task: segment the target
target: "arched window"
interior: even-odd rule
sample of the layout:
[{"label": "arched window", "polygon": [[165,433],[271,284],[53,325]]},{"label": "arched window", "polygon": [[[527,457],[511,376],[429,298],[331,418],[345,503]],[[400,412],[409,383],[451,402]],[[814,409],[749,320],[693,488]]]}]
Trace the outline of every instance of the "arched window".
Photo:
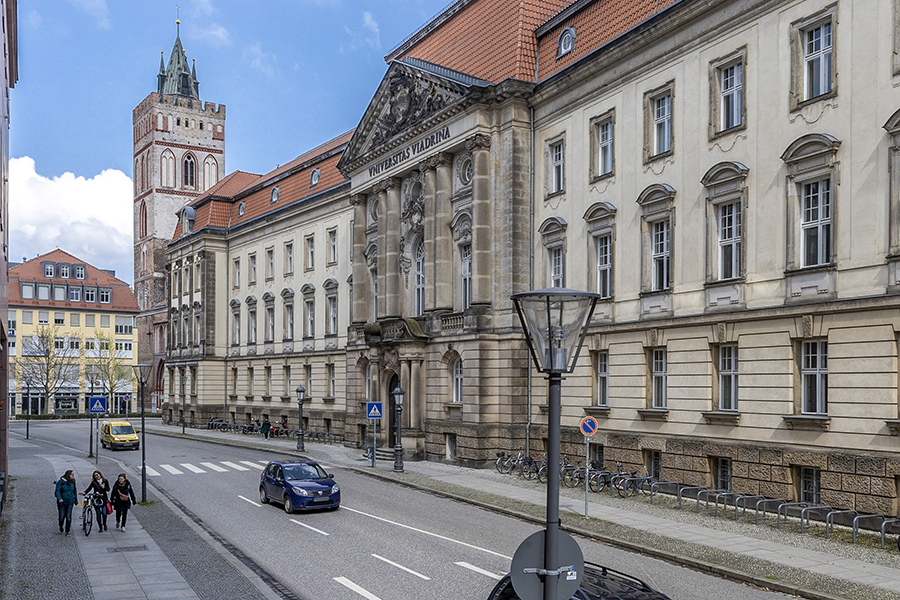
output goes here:
[{"label": "arched window", "polygon": [[185,156],[183,163],[183,187],[195,187],[195,165],[194,158],[189,154]]},{"label": "arched window", "polygon": [[141,155],[141,184],[140,189],[145,189],[148,187],[147,182],[147,172],[146,165],[145,156]]},{"label": "arched window", "polygon": [[457,358],[452,364],[451,368],[452,380],[452,402],[457,403],[461,403],[463,400],[463,362],[461,358]]},{"label": "arched window", "polygon": [[134,190],[135,196],[140,188],[140,162],[136,157],[134,167],[134,179],[133,184]]},{"label": "arched window", "polygon": [[420,240],[416,246],[415,261],[415,271],[416,275],[415,284],[415,312],[416,316],[420,316],[424,314],[425,310],[425,253],[424,240]]},{"label": "arched window", "polygon": [[204,163],[203,182],[205,191],[209,189],[217,183],[218,170],[217,165],[217,161],[212,157],[210,156],[205,159]]},{"label": "arched window", "polygon": [[147,211],[146,204],[142,200],[139,212],[139,237],[143,238],[147,236]]},{"label": "arched window", "polygon": [[175,175],[175,158],[171,151],[167,150],[162,153],[160,160],[160,183],[162,187],[174,187]]}]

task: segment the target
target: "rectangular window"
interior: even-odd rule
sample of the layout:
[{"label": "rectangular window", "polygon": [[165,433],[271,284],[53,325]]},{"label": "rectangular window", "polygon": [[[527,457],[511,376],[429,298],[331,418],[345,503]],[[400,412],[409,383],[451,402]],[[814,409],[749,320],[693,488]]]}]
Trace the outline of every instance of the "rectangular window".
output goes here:
[{"label": "rectangular window", "polygon": [[46,285],[38,284],[38,300],[50,300],[50,286]]},{"label": "rectangular window", "polygon": [[31,284],[23,284],[21,288],[22,292],[22,299],[34,299],[34,286]]},{"label": "rectangular window", "polygon": [[315,333],[314,308],[314,299],[306,299],[304,303],[305,307],[306,316],[305,325],[305,337],[310,338],[314,337]]},{"label": "rectangular window", "polygon": [[720,126],[722,131],[736,127],[742,124],[743,75],[741,62],[737,62],[720,68],[721,112],[721,121]]},{"label": "rectangular window", "polygon": [[241,332],[240,314],[234,311],[233,316],[232,344],[236,345],[240,344],[240,330]]},{"label": "rectangular window", "polygon": [[666,219],[652,224],[652,291],[661,291],[669,289],[670,260],[670,233],[669,220]]},{"label": "rectangular window", "polygon": [[66,286],[53,286],[53,297],[55,301],[62,302],[66,300]]},{"label": "rectangular window", "polygon": [[609,407],[609,361],[608,352],[599,352],[597,355],[597,406],[605,407]]},{"label": "rectangular window", "polygon": [[831,260],[831,179],[822,180],[803,184],[803,188],[801,216],[803,267],[829,264]]},{"label": "rectangular window", "polygon": [[83,266],[76,266],[75,269],[75,278],[81,280],[85,279],[85,267]]},{"label": "rectangular window", "polygon": [[283,366],[283,380],[284,386],[283,391],[283,395],[289,397],[292,395],[291,374],[291,366]]},{"label": "rectangular window", "polygon": [[822,341],[803,341],[802,346],[801,370],[802,388],[802,413],[807,414],[827,415],[828,388],[827,341]]},{"label": "rectangular window", "polygon": [[820,469],[807,467],[801,467],[800,472],[800,492],[799,497],[800,501],[818,505],[821,499],[820,494],[821,489],[820,480]]},{"label": "rectangular window", "polygon": [[293,243],[286,243],[284,247],[284,260],[285,264],[284,266],[286,274],[292,274],[294,270],[293,257]]},{"label": "rectangular window", "polygon": [[313,383],[312,372],[312,365],[304,365],[304,375],[306,392],[305,395],[306,398],[312,398],[312,387]]},{"label": "rectangular window", "polygon": [[831,92],[832,82],[832,24],[828,22],[804,32],[805,96],[806,100]]},{"label": "rectangular window", "polygon": [[132,334],[134,326],[134,317],[128,316],[115,316],[115,334]]},{"label": "rectangular window", "polygon": [[234,287],[240,287],[240,259],[234,259],[233,263],[232,278]]},{"label": "rectangular window", "polygon": [[563,191],[564,187],[564,144],[560,142],[550,145],[551,168],[550,193],[555,193]]},{"label": "rectangular window", "polygon": [[254,394],[254,369],[251,367],[247,369],[248,393],[248,395],[253,396]]},{"label": "rectangular window", "polygon": [[91,328],[95,327],[95,315],[93,314],[86,314],[85,317],[85,326],[89,328]]},{"label": "rectangular window", "polygon": [[657,480],[661,480],[661,474],[662,464],[661,451],[651,450],[648,457],[649,466],[648,471],[649,475]]},{"label": "rectangular window", "polygon": [[197,260],[199,261],[195,263],[194,274],[194,282],[196,291],[200,291],[201,287],[201,265],[198,258]]},{"label": "rectangular window", "polygon": [[288,303],[284,305],[284,340],[293,340],[294,324],[294,313],[293,304]]},{"label": "rectangular window", "polygon": [[336,263],[338,260],[337,237],[337,230],[333,229],[328,231],[329,247],[329,263],[332,264]]},{"label": "rectangular window", "polygon": [[719,279],[724,280],[741,277],[741,251],[742,235],[741,208],[740,201],[722,205],[717,208],[718,216],[719,271]]},{"label": "rectangular window", "polygon": [[52,264],[45,264],[44,267],[44,277],[49,278],[53,278],[54,276],[54,265]]},{"label": "rectangular window", "polygon": [[256,309],[252,310],[248,310],[248,344],[257,344],[257,328]]},{"label": "rectangular window", "polygon": [[8,330],[15,330],[17,326],[16,313],[16,309],[8,309]]},{"label": "rectangular window", "polygon": [[22,316],[22,320],[23,324],[33,324],[33,312],[31,311],[23,310]]},{"label": "rectangular window", "polygon": [[80,314],[78,313],[70,313],[70,326],[79,327],[80,327]]},{"label": "rectangular window", "polygon": [[724,411],[734,411],[738,410],[737,400],[738,384],[738,349],[736,345],[724,345],[719,347],[719,410]]},{"label": "rectangular window", "polygon": [[562,247],[555,247],[550,249],[551,277],[551,287],[564,287],[564,260]]},{"label": "rectangular window", "polygon": [[256,255],[251,253],[248,258],[248,283],[252,284],[256,283],[257,279],[257,274]]},{"label": "rectangular window", "polygon": [[612,298],[611,279],[611,235],[602,235],[595,238],[596,257],[597,267],[597,287],[596,291],[603,299]]},{"label": "rectangular window", "polygon": [[109,328],[110,326],[110,316],[106,314],[101,314],[100,319],[100,326],[103,328]]},{"label": "rectangular window", "polygon": [[461,279],[462,309],[465,310],[470,307],[472,298],[471,281],[472,273],[471,269],[472,263],[472,248],[470,244],[466,244],[461,247]]},{"label": "rectangular window", "polygon": [[66,325],[65,324],[65,313],[59,312],[55,312],[54,315],[54,324],[58,326]]},{"label": "rectangular window", "polygon": [[654,349],[652,352],[652,408],[664,409],[667,408],[667,353],[665,349]]},{"label": "rectangular window", "polygon": [[39,325],[48,325],[49,323],[49,312],[47,311],[39,311],[38,322]]},{"label": "rectangular window", "polygon": [[597,129],[598,157],[598,175],[601,176],[611,174],[613,170],[613,122],[610,120],[598,124]]},{"label": "rectangular window", "polygon": [[270,279],[274,278],[274,248],[270,248],[266,250],[266,278]]},{"label": "rectangular window", "polygon": [[60,265],[59,268],[59,274],[60,278],[69,278],[70,276],[70,269],[68,265]]},{"label": "rectangular window", "polygon": [[725,458],[715,458],[716,468],[716,476],[715,487],[720,490],[727,491],[731,491],[732,479],[732,463],[731,459]]},{"label": "rectangular window", "polygon": [[667,152],[671,149],[672,127],[672,119],[671,108],[672,96],[669,94],[653,99],[654,139],[654,155],[658,155]]},{"label": "rectangular window", "polygon": [[265,310],[265,320],[266,318],[265,327],[265,341],[270,342],[274,340],[274,306],[267,306]]},{"label": "rectangular window", "polygon": [[54,340],[54,351],[64,351],[66,347],[65,338],[60,337],[56,337]]},{"label": "rectangular window", "polygon": [[327,364],[327,373],[329,385],[328,396],[334,398],[336,389],[335,374],[335,368],[334,364]]},{"label": "rectangular window", "polygon": [[271,396],[272,370],[270,366],[266,366],[264,369],[264,396]]},{"label": "rectangular window", "polygon": [[330,296],[327,298],[328,314],[328,330],[326,333],[329,335],[337,335],[338,326],[337,300],[336,296]]},{"label": "rectangular window", "polygon": [[69,300],[72,302],[81,302],[81,288],[69,288]]},{"label": "rectangular window", "polygon": [[315,247],[314,236],[305,236],[306,252],[306,262],[305,266],[306,270],[312,270],[314,267],[314,261]]},{"label": "rectangular window", "polygon": [[92,303],[96,302],[96,288],[84,288],[84,301]]}]

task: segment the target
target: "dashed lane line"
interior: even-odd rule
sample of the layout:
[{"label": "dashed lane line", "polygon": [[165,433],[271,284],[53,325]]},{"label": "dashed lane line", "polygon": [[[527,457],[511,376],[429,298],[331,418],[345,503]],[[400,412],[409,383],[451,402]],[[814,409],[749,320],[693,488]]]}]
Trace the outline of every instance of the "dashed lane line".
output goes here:
[{"label": "dashed lane line", "polygon": [[496,580],[502,579],[502,576],[496,574],[485,570],[470,564],[466,562],[457,562],[453,564],[455,564],[480,574],[487,576]]},{"label": "dashed lane line", "polygon": [[430,578],[399,564],[388,559],[375,554],[370,555],[375,558],[393,566],[427,581],[431,579]]},{"label": "dashed lane line", "polygon": [[238,495],[239,498],[255,506],[260,507],[262,506],[260,504],[241,495]]},{"label": "dashed lane line", "polygon": [[324,536],[329,536],[330,534],[315,528],[311,526],[301,522],[295,519],[289,519],[294,523]]},{"label": "dashed lane line", "polygon": [[337,577],[333,580],[344,586],[360,595],[368,600],[380,600],[380,598],[371,593],[349,580],[343,577]]}]

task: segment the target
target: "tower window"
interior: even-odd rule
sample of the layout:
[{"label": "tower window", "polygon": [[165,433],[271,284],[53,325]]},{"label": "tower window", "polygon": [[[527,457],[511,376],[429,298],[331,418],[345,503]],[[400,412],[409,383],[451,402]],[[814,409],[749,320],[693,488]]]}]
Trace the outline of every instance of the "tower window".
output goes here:
[{"label": "tower window", "polygon": [[199,129],[202,130],[203,130],[203,122],[199,122]]},{"label": "tower window", "polygon": [[179,126],[181,125],[180,117],[176,118],[176,125]]},{"label": "tower window", "polygon": [[188,187],[195,187],[195,166],[193,157],[190,155],[186,155],[183,162],[183,186]]}]

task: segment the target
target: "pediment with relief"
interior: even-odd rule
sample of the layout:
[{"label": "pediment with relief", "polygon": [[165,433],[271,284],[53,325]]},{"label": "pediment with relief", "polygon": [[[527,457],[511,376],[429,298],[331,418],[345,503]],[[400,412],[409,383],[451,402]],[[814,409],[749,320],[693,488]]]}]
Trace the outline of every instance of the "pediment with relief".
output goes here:
[{"label": "pediment with relief", "polygon": [[387,144],[399,134],[412,128],[442,111],[466,95],[469,90],[467,85],[395,60],[390,65],[338,165],[339,169],[343,170],[374,150],[373,157],[377,156],[379,147]]}]

